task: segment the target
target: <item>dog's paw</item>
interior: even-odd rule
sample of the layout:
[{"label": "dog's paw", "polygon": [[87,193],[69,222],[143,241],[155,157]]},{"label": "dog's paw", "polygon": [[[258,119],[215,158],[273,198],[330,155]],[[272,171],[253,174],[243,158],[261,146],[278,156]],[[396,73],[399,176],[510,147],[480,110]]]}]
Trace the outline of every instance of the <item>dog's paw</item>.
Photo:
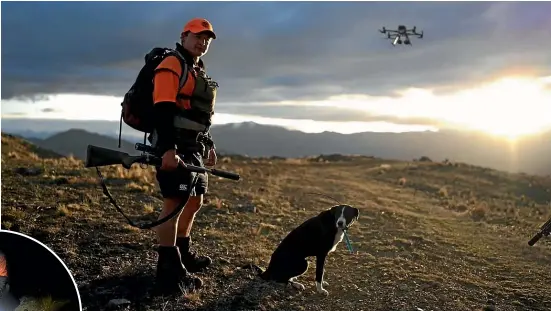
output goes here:
[{"label": "dog's paw", "polygon": [[329,292],[325,289],[321,288],[317,290],[319,294],[321,294],[325,296],[328,296],[329,294]]},{"label": "dog's paw", "polygon": [[325,288],[325,286],[329,286],[329,285],[326,281],[322,281],[322,284]]},{"label": "dog's paw", "polygon": [[295,281],[292,281],[291,280],[290,285],[296,289],[301,290],[301,291],[305,289],[305,286],[304,285],[300,283]]},{"label": "dog's paw", "polygon": [[[317,291],[318,293],[326,296],[329,294],[327,290],[324,289],[322,284],[317,282],[316,281],[316,285]],[[321,282],[324,283],[326,282]]]}]

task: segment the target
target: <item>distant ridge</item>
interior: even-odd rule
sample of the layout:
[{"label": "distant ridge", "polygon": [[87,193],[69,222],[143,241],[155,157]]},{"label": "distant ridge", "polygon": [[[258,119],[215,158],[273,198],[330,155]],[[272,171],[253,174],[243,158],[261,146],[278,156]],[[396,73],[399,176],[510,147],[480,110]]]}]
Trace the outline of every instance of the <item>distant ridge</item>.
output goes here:
[{"label": "distant ridge", "polygon": [[86,158],[87,145],[92,145],[119,150],[131,154],[138,154],[139,152],[135,150],[134,143],[131,143],[125,140],[121,140],[121,148],[118,147],[118,139],[95,133],[93,133],[80,129],[71,129],[67,131],[55,134],[45,139],[33,139],[33,142],[39,146],[49,149],[66,156],[72,155],[77,158],[82,159]]},{"label": "distant ridge", "polygon": [[[245,155],[252,157],[301,157],[334,154],[356,154],[388,159],[407,160],[427,156],[436,161],[450,160],[512,172],[523,172],[542,175],[551,174],[551,132],[525,138],[513,144],[505,140],[472,132],[451,131],[394,133],[377,133],[369,132],[346,135],[332,132],[310,133],[288,130],[282,127],[262,125],[252,122],[214,126],[211,130],[218,150],[225,153]],[[78,130],[74,128],[68,131],[55,134],[45,139],[31,139],[39,145],[65,154],[72,153],[78,157],[83,157],[87,144],[94,144],[111,148],[117,148],[118,138],[109,124],[117,122],[102,122],[110,126],[103,126],[114,134],[95,134],[90,130]],[[143,137],[131,136],[131,131],[123,129],[124,139],[122,150],[126,152],[134,152],[134,142],[143,142]],[[83,127],[89,123],[82,123]]]}]

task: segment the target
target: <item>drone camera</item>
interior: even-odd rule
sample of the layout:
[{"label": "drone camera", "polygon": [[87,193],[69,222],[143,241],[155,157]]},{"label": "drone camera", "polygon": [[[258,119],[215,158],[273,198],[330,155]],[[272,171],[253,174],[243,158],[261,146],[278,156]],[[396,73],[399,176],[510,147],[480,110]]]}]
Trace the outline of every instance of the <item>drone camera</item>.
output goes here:
[{"label": "drone camera", "polygon": [[387,33],[387,39],[393,39],[391,44],[393,45],[399,44],[412,45],[411,40],[411,36],[415,36],[421,39],[423,38],[423,31],[417,34],[416,27],[417,26],[413,26],[410,31],[403,25],[398,25],[398,30],[388,30],[384,27],[382,27],[382,30],[378,30],[382,33]]}]

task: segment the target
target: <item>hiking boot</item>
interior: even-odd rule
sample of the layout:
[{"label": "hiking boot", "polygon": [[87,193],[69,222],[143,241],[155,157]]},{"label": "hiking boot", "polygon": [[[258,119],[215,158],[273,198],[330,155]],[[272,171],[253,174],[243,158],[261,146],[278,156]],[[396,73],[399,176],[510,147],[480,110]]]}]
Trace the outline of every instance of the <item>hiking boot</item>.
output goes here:
[{"label": "hiking boot", "polygon": [[201,288],[203,284],[201,279],[190,274],[182,264],[181,261],[181,256],[178,248],[174,246],[159,246],[158,251],[158,259],[156,277],[157,289],[161,291],[162,293],[167,294],[186,292],[186,293],[195,291]]},{"label": "hiking boot", "polygon": [[200,272],[212,263],[211,257],[206,256],[198,255],[195,251],[191,250],[191,237],[177,237],[176,245],[179,249],[181,253],[182,262],[183,264],[189,272]]}]

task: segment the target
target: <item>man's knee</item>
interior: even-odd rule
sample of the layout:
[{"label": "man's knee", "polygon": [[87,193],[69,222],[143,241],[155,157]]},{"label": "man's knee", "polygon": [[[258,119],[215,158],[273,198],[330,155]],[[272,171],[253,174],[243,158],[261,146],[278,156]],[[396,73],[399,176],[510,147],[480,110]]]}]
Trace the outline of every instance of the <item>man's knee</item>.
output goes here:
[{"label": "man's knee", "polygon": [[[184,200],[183,198],[177,197],[167,197],[163,199],[163,207],[161,212],[159,216],[159,219],[164,217],[174,212],[181,205]],[[175,222],[177,217],[172,218],[170,219],[165,223],[171,223]],[[182,210],[180,210],[180,212],[175,216],[179,216],[182,212]]]},{"label": "man's knee", "polygon": [[190,196],[187,204],[186,205],[185,209],[190,211],[191,212],[195,213],[202,207],[203,203],[203,195],[199,195],[197,196]]},{"label": "man's knee", "polygon": [[185,199],[181,197],[167,197],[163,199],[164,204],[163,205],[165,210],[169,211],[170,212],[174,211],[182,202]]}]

